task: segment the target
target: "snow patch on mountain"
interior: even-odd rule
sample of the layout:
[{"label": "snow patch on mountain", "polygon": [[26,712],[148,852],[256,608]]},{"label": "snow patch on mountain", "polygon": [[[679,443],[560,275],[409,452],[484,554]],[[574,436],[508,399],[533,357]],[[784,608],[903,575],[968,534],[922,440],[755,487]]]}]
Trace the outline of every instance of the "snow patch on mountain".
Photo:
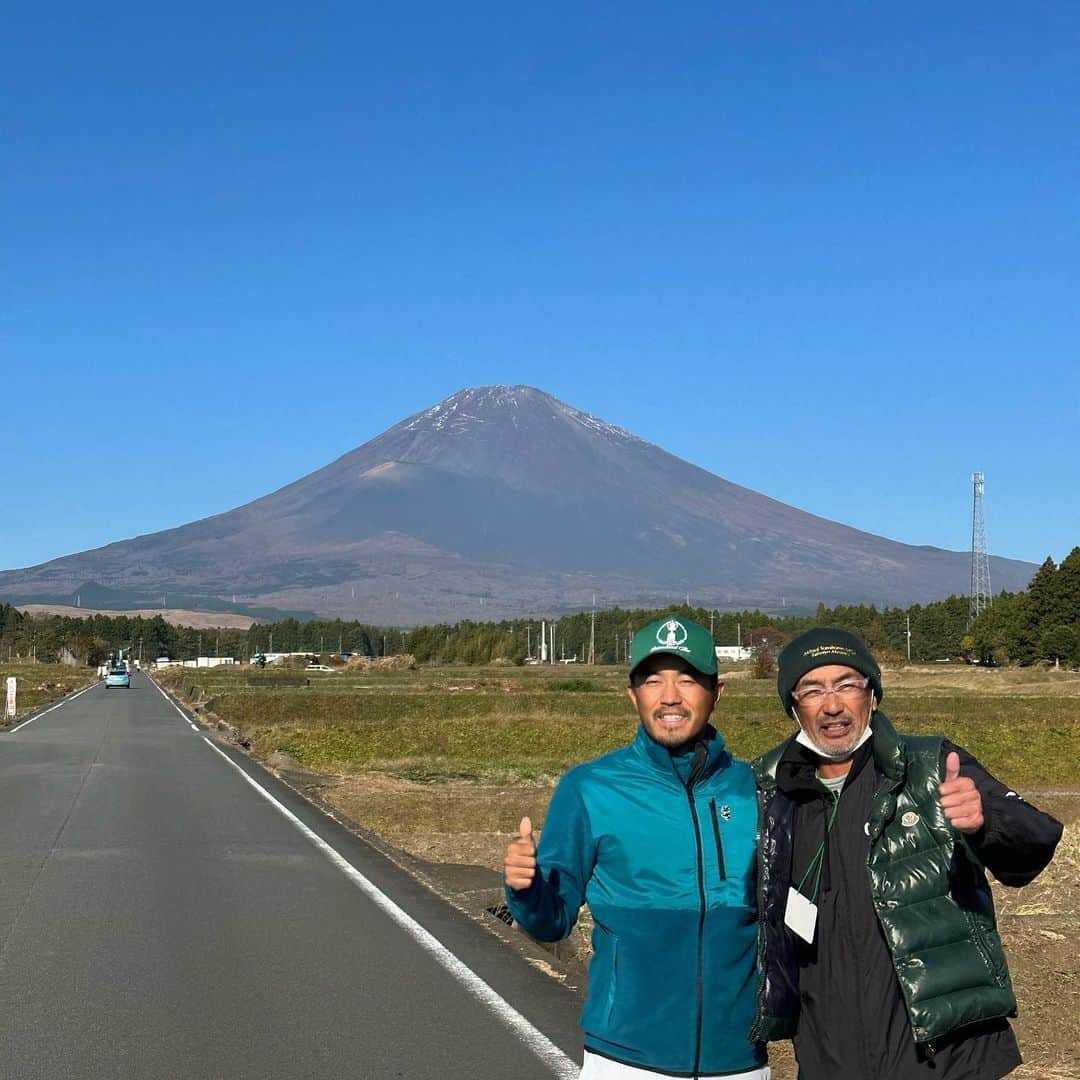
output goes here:
[{"label": "snow patch on mountain", "polygon": [[473,426],[486,424],[496,417],[509,420],[515,428],[519,427],[518,414],[530,409],[536,416],[546,411],[550,419],[570,421],[592,433],[613,441],[645,445],[645,441],[624,429],[567,405],[538,389],[523,385],[494,385],[463,389],[444,401],[420,413],[403,426],[405,431],[421,430],[461,434]]}]

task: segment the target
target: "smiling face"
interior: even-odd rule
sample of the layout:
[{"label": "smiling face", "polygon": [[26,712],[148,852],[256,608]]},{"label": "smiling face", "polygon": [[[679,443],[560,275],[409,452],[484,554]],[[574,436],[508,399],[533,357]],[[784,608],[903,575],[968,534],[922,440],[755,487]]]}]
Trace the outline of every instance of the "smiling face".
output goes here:
[{"label": "smiling face", "polygon": [[657,653],[643,661],[634,671],[628,691],[629,696],[648,735],[656,742],[675,753],[687,751],[704,729],[724,685],[713,677],[701,674],[679,656]]},{"label": "smiling face", "polygon": [[865,676],[853,668],[841,665],[826,665],[812,670],[800,679],[794,690],[796,716],[802,729],[821,756],[833,763],[850,763],[850,757],[868,725],[872,708],[872,691]]}]

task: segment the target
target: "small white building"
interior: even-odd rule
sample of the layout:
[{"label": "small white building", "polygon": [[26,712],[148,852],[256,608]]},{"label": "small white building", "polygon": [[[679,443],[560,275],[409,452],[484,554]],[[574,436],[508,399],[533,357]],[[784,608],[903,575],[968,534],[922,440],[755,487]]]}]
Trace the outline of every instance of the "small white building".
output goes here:
[{"label": "small white building", "polygon": [[238,661],[232,657],[218,657],[200,656],[193,660],[171,660],[165,657],[158,658],[155,664],[157,668],[179,667],[192,668],[210,668],[220,666],[236,665]]},{"label": "small white building", "polygon": [[716,656],[718,661],[722,661],[735,662],[749,660],[753,654],[750,648],[737,645],[735,646],[716,646],[715,649]]}]

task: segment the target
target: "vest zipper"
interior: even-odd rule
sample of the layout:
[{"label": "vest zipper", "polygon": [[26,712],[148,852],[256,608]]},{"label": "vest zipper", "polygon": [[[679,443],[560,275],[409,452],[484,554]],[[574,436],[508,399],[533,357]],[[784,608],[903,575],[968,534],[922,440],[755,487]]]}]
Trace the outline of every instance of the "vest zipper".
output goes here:
[{"label": "vest zipper", "polygon": [[726,864],[723,845],[721,829],[719,823],[715,799],[710,800],[710,810],[717,852],[719,871],[721,880],[726,880],[727,876],[726,871]]},{"label": "vest zipper", "polygon": [[999,988],[1005,986],[1005,981],[993,962],[989,946],[986,940],[984,931],[973,916],[965,911],[965,916],[969,929],[969,936],[978,951],[989,974]]},{"label": "vest zipper", "polygon": [[703,1016],[703,952],[704,926],[706,914],[706,899],[704,883],[704,865],[702,839],[700,825],[692,790],[694,777],[691,777],[686,789],[694,830],[697,859],[697,871],[699,902],[699,912],[697,942],[697,1018],[693,1076],[694,1080],[698,1079],[700,1068]]}]

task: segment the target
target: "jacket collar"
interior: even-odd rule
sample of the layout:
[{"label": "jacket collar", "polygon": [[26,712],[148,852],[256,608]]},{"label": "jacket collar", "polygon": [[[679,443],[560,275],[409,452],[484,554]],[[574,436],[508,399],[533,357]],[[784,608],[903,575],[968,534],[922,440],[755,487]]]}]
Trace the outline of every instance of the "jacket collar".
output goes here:
[{"label": "jacket collar", "polygon": [[901,781],[906,773],[906,762],[903,750],[902,740],[885,714],[879,710],[874,713],[871,722],[871,728],[874,734],[871,742],[876,769],[893,781]]},{"label": "jacket collar", "polygon": [[[653,740],[648,734],[643,725],[639,724],[637,734],[631,746],[632,752],[651,768],[671,778],[682,787],[682,782],[676,770],[670,752],[664,747]],[[699,781],[726,767],[731,761],[723,737],[711,724],[707,724],[702,736],[706,752],[706,760],[698,775]]]}]

